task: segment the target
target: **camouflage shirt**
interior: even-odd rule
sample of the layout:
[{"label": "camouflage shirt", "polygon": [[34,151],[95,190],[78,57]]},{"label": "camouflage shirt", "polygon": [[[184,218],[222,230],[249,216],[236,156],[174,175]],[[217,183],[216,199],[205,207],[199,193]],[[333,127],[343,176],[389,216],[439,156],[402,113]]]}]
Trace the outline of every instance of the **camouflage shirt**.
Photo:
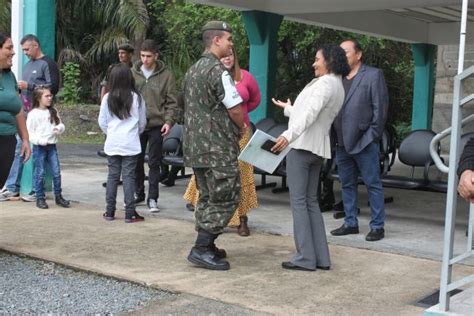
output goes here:
[{"label": "camouflage shirt", "polygon": [[185,165],[194,168],[200,168],[238,166],[239,142],[239,128],[231,120],[227,110],[238,105],[242,102],[229,73],[217,57],[207,51],[186,73],[183,84],[185,111],[183,148]]}]

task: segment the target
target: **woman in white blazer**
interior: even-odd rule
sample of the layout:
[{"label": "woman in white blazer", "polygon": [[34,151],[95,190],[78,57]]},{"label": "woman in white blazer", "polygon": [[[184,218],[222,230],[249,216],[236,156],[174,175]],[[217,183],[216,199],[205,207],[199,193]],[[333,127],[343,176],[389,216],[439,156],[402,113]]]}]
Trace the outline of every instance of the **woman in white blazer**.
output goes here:
[{"label": "woman in white blazer", "polygon": [[331,159],[330,128],[344,101],[344,89],[341,76],[346,76],[350,70],[344,50],[337,45],[325,45],[317,51],[313,65],[315,77],[300,93],[293,106],[288,98],[288,102],[272,99],[275,105],[284,109],[284,114],[289,117],[288,129],[278,137],[271,151],[278,152],[290,145],[292,149],[287,155],[287,166],[288,182],[293,219],[294,236],[296,248],[296,253],[291,260],[282,263],[282,268],[296,270],[313,271],[317,269],[330,270],[330,259],[323,218],[318,204],[317,191],[320,170],[324,159]]}]

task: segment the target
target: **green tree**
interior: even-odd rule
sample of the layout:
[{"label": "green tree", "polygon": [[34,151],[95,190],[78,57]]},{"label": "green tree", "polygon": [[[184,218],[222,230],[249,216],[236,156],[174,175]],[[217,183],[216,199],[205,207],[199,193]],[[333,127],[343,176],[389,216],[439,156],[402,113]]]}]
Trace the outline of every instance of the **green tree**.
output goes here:
[{"label": "green tree", "polygon": [[82,70],[81,84],[84,88],[89,83],[88,87],[82,91],[90,94],[101,80],[101,76],[106,70],[109,64],[116,62],[118,45],[125,42],[129,42],[133,45],[139,45],[144,38],[148,27],[149,19],[146,6],[142,0],[83,0],[79,1],[57,0],[57,22],[56,43],[59,54],[58,60],[61,65],[68,61],[79,63]]},{"label": "green tree", "polygon": [[11,24],[11,0],[0,0],[0,31],[6,32],[10,32]]},{"label": "green tree", "polygon": [[[317,48],[324,44],[333,43],[337,44],[346,39],[353,38],[359,41],[363,49],[363,59],[366,64],[382,69],[388,86],[390,103],[388,118],[388,123],[394,125],[411,121],[411,116],[413,89],[413,70],[411,48],[409,44],[386,40],[364,35],[340,31],[288,21],[283,21],[279,31],[278,39],[279,43],[278,56],[278,65],[276,83],[276,93],[278,97],[285,98],[290,97],[293,101],[299,92],[314,76],[312,67]],[[283,115],[279,112],[278,119],[283,120]]]},{"label": "green tree", "polygon": [[162,47],[161,50],[163,57],[171,69],[178,82],[180,82],[188,68],[197,60],[204,50],[201,39],[201,28],[208,20],[223,20],[231,24],[233,31],[233,39],[237,52],[241,66],[248,67],[248,42],[246,32],[239,11],[189,3],[182,1],[153,0],[148,3],[149,8],[154,27],[150,35],[159,41]]}]

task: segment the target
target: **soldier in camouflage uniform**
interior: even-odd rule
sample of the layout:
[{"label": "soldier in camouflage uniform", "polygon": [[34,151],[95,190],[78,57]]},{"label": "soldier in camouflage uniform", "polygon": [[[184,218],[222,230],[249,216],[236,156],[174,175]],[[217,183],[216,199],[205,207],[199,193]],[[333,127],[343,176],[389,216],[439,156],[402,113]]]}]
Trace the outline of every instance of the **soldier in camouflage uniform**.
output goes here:
[{"label": "soldier in camouflage uniform", "polygon": [[184,140],[184,161],[186,166],[193,168],[200,197],[195,209],[197,240],[188,257],[188,261],[205,268],[219,270],[226,270],[230,268],[229,263],[224,259],[226,255],[225,251],[216,247],[214,241],[227,225],[240,201],[240,173],[238,164],[239,144],[239,139],[245,127],[241,106],[242,100],[237,91],[231,76],[219,59],[229,54],[232,47],[231,28],[227,23],[219,21],[210,21],[203,28],[203,41],[206,49],[202,56],[187,72],[183,82],[185,109]]}]

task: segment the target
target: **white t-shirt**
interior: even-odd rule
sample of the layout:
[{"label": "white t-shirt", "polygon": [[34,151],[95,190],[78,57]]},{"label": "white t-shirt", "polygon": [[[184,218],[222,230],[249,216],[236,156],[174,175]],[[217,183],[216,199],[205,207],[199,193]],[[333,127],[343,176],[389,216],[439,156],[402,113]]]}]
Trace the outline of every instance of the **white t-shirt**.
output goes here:
[{"label": "white t-shirt", "polygon": [[148,79],[152,74],[154,70],[154,69],[149,70],[144,67],[146,66],[142,65],[140,68],[143,73],[145,78]]},{"label": "white t-shirt", "polygon": [[141,152],[141,148],[139,136],[144,130],[146,126],[146,108],[144,99],[142,98],[140,105],[138,95],[133,92],[133,103],[130,112],[130,117],[122,120],[111,113],[108,108],[108,99],[109,93],[107,93],[102,100],[98,119],[99,125],[103,132],[107,135],[104,147],[104,152],[108,155],[131,156],[139,154]]}]

